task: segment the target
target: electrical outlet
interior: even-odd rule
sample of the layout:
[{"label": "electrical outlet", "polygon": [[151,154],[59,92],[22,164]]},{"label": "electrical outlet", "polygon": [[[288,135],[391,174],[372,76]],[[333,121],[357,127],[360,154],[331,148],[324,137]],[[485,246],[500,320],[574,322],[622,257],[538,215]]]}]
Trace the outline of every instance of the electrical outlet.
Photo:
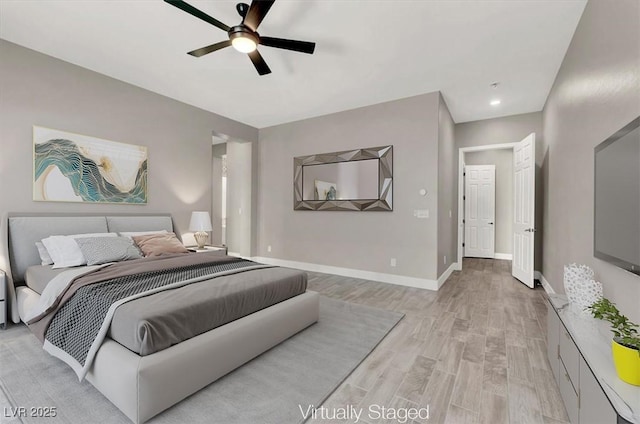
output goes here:
[{"label": "electrical outlet", "polygon": [[447,263],[447,256],[445,255],[443,259],[444,264],[446,265]]},{"label": "electrical outlet", "polygon": [[271,245],[268,245],[267,247],[267,251],[270,252],[272,251],[272,249]]},{"label": "electrical outlet", "polygon": [[449,218],[452,218],[452,210],[449,210]]},{"label": "electrical outlet", "polygon": [[390,266],[392,267],[396,267],[397,263],[396,258],[391,258],[390,262]]}]

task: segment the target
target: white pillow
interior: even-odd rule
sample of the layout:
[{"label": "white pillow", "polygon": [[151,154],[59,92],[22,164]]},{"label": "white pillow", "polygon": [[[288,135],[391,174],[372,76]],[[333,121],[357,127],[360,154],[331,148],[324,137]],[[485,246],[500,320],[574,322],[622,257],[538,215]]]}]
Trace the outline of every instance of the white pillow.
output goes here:
[{"label": "white pillow", "polygon": [[150,231],[130,232],[119,232],[118,234],[123,237],[133,238],[135,236],[149,235],[156,234],[161,234],[168,233],[168,231],[166,230],[153,230],[155,231]]},{"label": "white pillow", "polygon": [[95,237],[117,237],[117,233],[94,233],[90,234],[81,234],[65,236],[51,236],[42,240],[43,244],[47,250],[54,264],[52,268],[55,269],[82,265],[86,265],[87,261],[75,240],[76,238]]},{"label": "white pillow", "polygon": [[41,260],[41,265],[45,266],[50,265],[54,263],[49,254],[43,243],[40,241],[36,241],[35,244],[38,250],[39,255]]}]

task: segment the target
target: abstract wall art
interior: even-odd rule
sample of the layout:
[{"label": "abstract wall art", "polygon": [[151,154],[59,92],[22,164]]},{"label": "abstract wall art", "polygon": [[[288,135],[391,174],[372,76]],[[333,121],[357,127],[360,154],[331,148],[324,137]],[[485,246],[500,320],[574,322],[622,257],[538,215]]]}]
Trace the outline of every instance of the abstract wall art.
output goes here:
[{"label": "abstract wall art", "polygon": [[34,164],[33,193],[35,201],[147,204],[147,147],[127,144],[35,126],[33,130]]}]

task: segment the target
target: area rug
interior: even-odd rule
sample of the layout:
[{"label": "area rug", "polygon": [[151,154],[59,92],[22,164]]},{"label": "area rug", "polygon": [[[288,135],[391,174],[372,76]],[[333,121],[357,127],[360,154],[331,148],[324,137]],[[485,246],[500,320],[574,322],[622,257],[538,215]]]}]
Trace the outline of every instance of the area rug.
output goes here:
[{"label": "area rug", "polygon": [[[362,361],[400,320],[403,314],[331,299],[321,296],[319,322],[261,355],[250,362],[150,420],[149,423],[294,424],[304,422],[301,408],[306,411],[309,405],[319,406]],[[75,375],[67,365],[45,353],[35,338],[25,326],[15,326],[0,333],[0,423],[130,423],[127,418],[88,382],[79,383]],[[36,415],[47,410],[55,412],[55,417],[45,419]]]}]

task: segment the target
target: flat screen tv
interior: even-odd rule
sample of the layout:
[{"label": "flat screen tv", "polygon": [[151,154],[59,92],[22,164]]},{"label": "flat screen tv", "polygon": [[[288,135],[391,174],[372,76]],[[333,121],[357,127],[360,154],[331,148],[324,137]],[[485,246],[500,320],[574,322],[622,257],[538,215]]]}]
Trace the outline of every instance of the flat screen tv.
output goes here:
[{"label": "flat screen tv", "polygon": [[640,276],[640,116],[599,145],[595,147],[594,232],[594,256]]}]

